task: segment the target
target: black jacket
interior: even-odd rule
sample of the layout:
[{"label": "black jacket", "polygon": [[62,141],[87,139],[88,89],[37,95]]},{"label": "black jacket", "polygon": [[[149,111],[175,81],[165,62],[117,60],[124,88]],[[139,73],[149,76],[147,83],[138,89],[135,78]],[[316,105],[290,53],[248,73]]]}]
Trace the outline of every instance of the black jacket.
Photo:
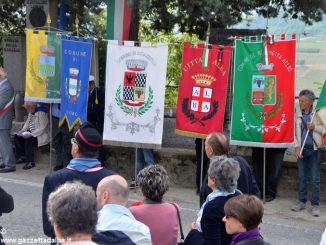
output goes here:
[{"label": "black jacket", "polygon": [[[14,202],[13,197],[0,187],[0,215],[1,217],[2,213],[7,213],[11,212],[14,208]],[[2,228],[0,225],[0,245],[4,245],[4,243],[2,241],[2,231],[1,233]]]},{"label": "black jacket", "polygon": [[115,174],[111,171],[103,168],[99,170],[90,172],[80,172],[65,168],[55,172],[54,172],[45,177],[43,188],[42,201],[42,208],[43,228],[44,234],[52,238],[55,238],[54,230],[48,218],[47,211],[47,202],[50,194],[59,186],[69,181],[79,180],[85,184],[91,186],[95,192],[96,191],[97,185],[103,178]]},{"label": "black jacket", "polygon": [[[244,194],[249,194],[254,195],[260,198],[261,194],[261,193],[254,177],[252,173],[251,168],[247,162],[243,157],[239,156],[233,156],[232,158],[236,160],[239,164],[241,170],[240,171],[240,175],[237,184],[237,189],[241,191]],[[208,186],[208,178],[206,174],[200,192],[200,208],[204,202],[205,202],[207,197],[212,191]]]},{"label": "black jacket", "polygon": [[2,213],[7,213],[11,212],[14,208],[14,202],[13,197],[0,187],[0,215],[2,215]]}]

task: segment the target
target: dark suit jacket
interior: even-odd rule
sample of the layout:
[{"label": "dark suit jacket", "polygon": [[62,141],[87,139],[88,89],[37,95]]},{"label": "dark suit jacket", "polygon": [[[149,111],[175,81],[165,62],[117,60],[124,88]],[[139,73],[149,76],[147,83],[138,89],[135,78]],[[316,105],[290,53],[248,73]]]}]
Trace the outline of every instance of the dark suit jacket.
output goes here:
[{"label": "dark suit jacket", "polygon": [[[96,87],[89,95],[88,99],[87,116],[87,121],[91,122],[96,128],[99,132],[101,135],[103,132],[104,119],[105,101],[105,97],[103,91],[99,88]],[[98,104],[96,104],[96,99],[97,97]]]},{"label": "dark suit jacket", "polygon": [[224,210],[224,205],[226,201],[233,197],[242,194],[237,191],[233,194],[229,195],[225,197],[221,196],[222,197],[217,197],[211,201],[206,204],[204,208],[203,213],[201,220],[202,233],[197,230],[192,230],[187,236],[185,241],[185,245],[230,245],[232,237],[226,233],[225,225],[222,220],[225,215]]},{"label": "dark suit jacket", "polygon": [[2,213],[7,213],[11,212],[14,208],[14,202],[13,197],[0,187],[0,215],[1,217]]},{"label": "dark suit jacket", "polygon": [[[11,195],[9,194],[0,187],[0,215],[1,217],[2,213],[7,213],[11,212],[14,208],[14,201]],[[4,241],[3,243],[2,240],[2,233],[1,231],[0,233],[0,245],[5,245]],[[2,229],[2,227],[0,225],[0,232]]]},{"label": "dark suit jacket", "polygon": [[79,172],[65,168],[52,173],[45,177],[42,198],[42,208],[43,228],[44,234],[50,237],[55,238],[54,230],[51,224],[48,219],[46,208],[47,207],[47,203],[50,193],[54,191],[57,187],[69,181],[79,180],[85,184],[91,186],[95,192],[96,191],[97,185],[103,178],[115,174],[111,171],[104,168],[97,171],[91,172]]}]

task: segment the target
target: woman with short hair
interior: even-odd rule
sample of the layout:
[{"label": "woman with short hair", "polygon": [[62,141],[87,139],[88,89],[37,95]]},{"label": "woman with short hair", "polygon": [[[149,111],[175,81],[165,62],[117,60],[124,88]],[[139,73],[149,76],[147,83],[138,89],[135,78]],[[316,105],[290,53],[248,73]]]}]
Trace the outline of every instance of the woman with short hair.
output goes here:
[{"label": "woman with short hair", "polygon": [[226,202],[224,207],[225,215],[223,219],[225,223],[226,231],[228,234],[233,235],[231,245],[263,245],[267,244],[260,235],[260,231],[258,227],[262,220],[264,209],[262,202],[260,199],[253,195],[240,195],[230,199]]},{"label": "woman with short hair", "polygon": [[144,197],[143,204],[137,206],[133,206],[129,208],[131,212],[137,220],[143,223],[149,227],[153,244],[154,245],[177,245],[178,229],[179,225],[176,207],[169,203],[164,202],[163,197],[166,192],[169,188],[169,179],[166,171],[163,166],[156,164],[147,167],[140,171],[137,177],[137,182],[139,185],[142,193]]},{"label": "woman with short hair", "polygon": [[214,191],[208,195],[198,214],[196,222],[193,222],[191,226],[192,229],[185,240],[185,244],[200,244],[229,245],[231,241],[231,236],[226,233],[224,224],[222,220],[225,215],[224,212],[224,205],[226,201],[233,197],[242,194],[237,190],[237,181],[239,177],[240,169],[239,164],[234,159],[224,156],[220,156],[212,159],[208,171],[208,186]]}]

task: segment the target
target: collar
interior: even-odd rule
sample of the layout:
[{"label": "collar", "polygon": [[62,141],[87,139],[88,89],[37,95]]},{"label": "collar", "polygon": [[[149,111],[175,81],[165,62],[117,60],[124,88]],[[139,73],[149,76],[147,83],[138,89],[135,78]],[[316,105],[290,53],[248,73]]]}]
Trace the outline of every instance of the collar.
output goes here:
[{"label": "collar", "polygon": [[5,78],[5,79],[0,81],[0,85],[1,84],[9,79]]},{"label": "collar", "polygon": [[143,201],[144,204],[159,204],[164,203],[163,199],[160,201],[154,201],[147,198],[146,197]]},{"label": "collar", "polygon": [[109,211],[114,213],[118,213],[129,216],[129,217],[133,217],[129,209],[124,206],[118,204],[108,203],[110,204],[105,204],[102,208],[102,209],[98,211],[98,214],[102,214],[100,213],[105,212]]},{"label": "collar", "polygon": [[301,110],[302,116],[303,114],[310,115],[312,112],[312,106],[311,106],[307,114],[304,110]]},{"label": "collar", "polygon": [[234,245],[241,241],[246,240],[254,240],[259,238],[260,237],[260,233],[259,228],[255,228],[250,230],[249,231],[236,233],[233,235],[231,245]]}]

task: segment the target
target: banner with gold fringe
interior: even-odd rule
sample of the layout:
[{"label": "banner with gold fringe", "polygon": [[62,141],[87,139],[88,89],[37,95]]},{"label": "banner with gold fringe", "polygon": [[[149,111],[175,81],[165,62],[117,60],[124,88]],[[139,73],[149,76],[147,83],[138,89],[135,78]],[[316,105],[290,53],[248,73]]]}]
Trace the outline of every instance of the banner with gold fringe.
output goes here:
[{"label": "banner with gold fringe", "polygon": [[106,90],[106,95],[105,118],[103,139],[106,144],[131,147],[154,148],[160,148],[162,141],[164,114],[164,105],[166,76],[168,49],[168,45],[163,43],[154,44],[145,42],[142,42],[140,47],[134,45],[134,42],[125,42],[123,46],[113,41],[109,41],[107,49]]},{"label": "banner with gold fringe", "polygon": [[234,77],[233,92],[233,100],[231,122],[230,143],[237,145],[261,147],[289,147],[293,145],[294,141],[294,131],[295,69],[296,34],[287,35],[282,34],[275,36],[258,36],[246,37],[242,40],[238,39],[235,43]]},{"label": "banner with gold fringe", "polygon": [[200,43],[197,47],[192,47],[190,43],[185,43],[183,49],[183,54],[181,70],[182,74],[179,87],[176,120],[176,127],[175,132],[180,135],[201,138],[205,138],[210,132],[223,132],[223,127],[227,88],[229,76],[229,70],[231,54],[231,47],[225,46],[212,45],[209,49]]},{"label": "banner with gold fringe", "polygon": [[72,37],[62,36],[62,62],[61,85],[61,104],[60,126],[65,122],[67,122],[68,126],[70,132],[77,123],[81,124],[86,121],[87,115],[88,84],[90,70],[92,51],[92,47],[93,39],[85,39],[81,37]]}]

